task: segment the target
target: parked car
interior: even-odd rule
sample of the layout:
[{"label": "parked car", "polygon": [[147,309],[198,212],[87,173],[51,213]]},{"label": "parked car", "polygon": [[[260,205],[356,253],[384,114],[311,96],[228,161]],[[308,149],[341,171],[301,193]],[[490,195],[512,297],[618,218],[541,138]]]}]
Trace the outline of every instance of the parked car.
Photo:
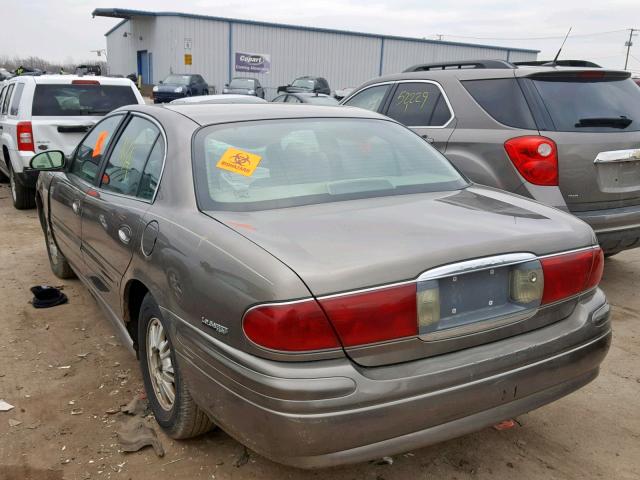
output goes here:
[{"label": "parked car", "polygon": [[160,84],[153,87],[152,92],[154,103],[165,103],[176,99],[185,97],[209,94],[209,86],[201,75],[197,74],[169,74]]},{"label": "parked car", "polygon": [[290,85],[277,87],[277,93],[285,92],[294,93],[306,92],[311,93],[320,93],[330,95],[331,93],[328,81],[324,78],[320,77],[306,76],[296,78]]},{"label": "parked car", "polygon": [[52,271],[63,279],[76,273],[137,352],[151,409],[160,426],[173,438],[193,437],[217,425],[255,451],[280,462],[301,467],[333,466],[399,453],[477,430],[552,402],[595,379],[610,342],[609,305],[598,286],[603,266],[602,252],[590,227],[569,214],[509,193],[469,183],[441,154],[399,123],[363,109],[270,105],[182,105],[124,107],[106,117],[89,132],[66,162],[61,151],[34,156],[31,165],[39,174],[37,201]]},{"label": "parked car", "polygon": [[229,84],[225,84],[222,93],[227,94],[246,95],[255,96],[264,99],[265,97],[265,92],[258,79],[254,78],[238,77],[234,77]]},{"label": "parked car", "polygon": [[517,67],[505,61],[476,61],[450,64],[418,65],[403,73],[386,76],[368,81],[343,101],[343,105],[358,106],[382,113],[407,125],[446,155],[453,164],[475,182],[520,194],[572,213],[592,226],[606,254],[611,255],[623,250],[640,246],[640,92],[629,78],[629,73],[611,70],[539,66]]},{"label": "parked car", "polygon": [[276,97],[272,102],[277,103],[312,104],[330,106],[338,106],[339,104],[338,100],[331,96],[323,94],[311,93],[288,93]]},{"label": "parked car", "polygon": [[267,101],[259,97],[247,95],[225,94],[220,95],[211,95],[192,97],[188,97],[174,100],[170,102],[171,105],[182,104],[262,104],[267,103]]},{"label": "parked car", "polygon": [[13,76],[14,75],[4,68],[0,68],[0,82],[7,80]]},{"label": "parked car", "polygon": [[338,100],[341,100],[350,95],[355,89],[355,87],[347,87],[340,89],[336,89],[334,93],[334,97]]},{"label": "parked car", "polygon": [[10,179],[13,204],[18,209],[33,208],[37,173],[26,171],[33,153],[50,150],[61,150],[69,155],[84,135],[95,123],[112,110],[125,105],[143,103],[143,98],[128,79],[97,77],[88,78],[69,75],[46,75],[36,76],[22,75],[6,81],[0,92],[0,145],[2,152],[0,163],[0,180]]}]

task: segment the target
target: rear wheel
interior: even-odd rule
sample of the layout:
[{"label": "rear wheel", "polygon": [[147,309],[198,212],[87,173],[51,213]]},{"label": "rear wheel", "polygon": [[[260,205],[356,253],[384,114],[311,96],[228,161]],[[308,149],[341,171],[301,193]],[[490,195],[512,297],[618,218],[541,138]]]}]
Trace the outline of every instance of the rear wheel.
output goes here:
[{"label": "rear wheel", "polygon": [[17,180],[16,176],[11,166],[9,169],[9,178],[11,190],[13,204],[15,208],[21,210],[35,208],[35,190],[27,187]]},{"label": "rear wheel", "polygon": [[202,411],[191,397],[180,371],[167,326],[158,306],[151,295],[147,293],[141,305],[138,323],[139,357],[145,388],[150,406],[158,423],[169,436],[176,439],[192,438],[208,431],[214,426],[207,415]]},{"label": "rear wheel", "polygon": [[73,278],[76,276],[70,265],[63,254],[60,252],[54,239],[48,223],[44,220],[43,227],[48,255],[51,269],[58,278],[65,279]]}]

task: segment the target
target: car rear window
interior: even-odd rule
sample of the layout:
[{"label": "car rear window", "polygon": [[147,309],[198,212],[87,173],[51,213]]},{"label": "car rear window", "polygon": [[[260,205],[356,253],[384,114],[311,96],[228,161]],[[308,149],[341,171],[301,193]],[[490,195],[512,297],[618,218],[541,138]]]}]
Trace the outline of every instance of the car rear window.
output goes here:
[{"label": "car rear window", "polygon": [[520,86],[515,78],[507,78],[503,79],[493,79],[473,80],[463,81],[462,84],[480,106],[495,120],[505,125],[517,128],[535,130],[537,128],[529,107]]},{"label": "car rear window", "polygon": [[119,107],[138,103],[132,87],[128,86],[84,84],[38,84],[35,89],[32,110],[32,116],[73,116],[90,115],[95,116],[104,115]]},{"label": "car rear window", "polygon": [[226,124],[205,127],[197,133],[194,145],[194,175],[198,200],[201,210],[247,211],[315,204],[358,198],[367,198],[423,192],[457,190],[467,186],[467,182],[441,154],[409,130],[393,122],[383,120],[344,118],[299,118],[283,120],[268,120]]},{"label": "car rear window", "polygon": [[602,80],[596,77],[599,72],[590,73],[597,78],[590,78],[586,73],[584,78],[574,78],[562,76],[537,77],[531,79],[549,114],[556,131],[587,132],[640,131],[640,90],[630,78],[610,78],[603,73]]}]

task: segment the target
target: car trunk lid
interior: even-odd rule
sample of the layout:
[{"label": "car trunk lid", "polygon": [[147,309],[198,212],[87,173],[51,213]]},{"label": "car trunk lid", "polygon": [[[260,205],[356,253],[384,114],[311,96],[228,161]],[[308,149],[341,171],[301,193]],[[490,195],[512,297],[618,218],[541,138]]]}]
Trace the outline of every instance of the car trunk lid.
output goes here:
[{"label": "car trunk lid", "polygon": [[[516,254],[521,264],[540,255],[593,245],[594,239],[591,230],[583,223],[556,210],[495,190],[473,187],[459,191],[429,193],[331,203],[257,212],[211,212],[213,216],[268,251],[296,272],[327,311],[354,292],[366,292],[375,287],[394,285],[417,284],[417,295],[429,286],[430,278],[417,279],[423,272],[464,260]],[[377,331],[366,331],[363,336],[375,345],[352,345],[341,335],[346,352],[355,363],[370,366],[408,361],[491,341],[556,320],[568,313],[562,307],[538,316],[526,324],[515,318],[507,325],[493,325],[471,335],[435,339],[431,332],[421,327],[419,333],[390,341],[377,342]],[[497,311],[506,307],[508,269],[514,264],[507,261],[481,273],[461,276],[459,283],[447,282],[444,306],[453,315],[442,315],[459,327],[468,327],[474,320],[491,320],[493,314],[518,313]],[[384,318],[380,325],[371,324],[370,329],[389,328]],[[330,319],[338,329],[340,320],[329,314]],[[483,292],[477,295],[464,294],[479,289]],[[462,299],[457,305],[450,304],[454,298]],[[414,289],[412,304],[418,298]],[[419,322],[416,314],[411,321]],[[483,303],[493,299],[495,303]]]}]

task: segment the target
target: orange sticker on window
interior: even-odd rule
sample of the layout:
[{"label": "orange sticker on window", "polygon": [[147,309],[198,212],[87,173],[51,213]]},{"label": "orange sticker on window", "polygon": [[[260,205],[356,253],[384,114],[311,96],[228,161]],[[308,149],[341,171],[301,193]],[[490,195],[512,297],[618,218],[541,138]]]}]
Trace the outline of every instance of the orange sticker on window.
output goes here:
[{"label": "orange sticker on window", "polygon": [[261,156],[233,148],[228,148],[223,154],[215,167],[245,176],[251,176],[254,172],[262,158]]},{"label": "orange sticker on window", "polygon": [[108,136],[108,131],[102,131],[98,136],[94,148],[93,147],[92,157],[96,157],[102,154],[104,147],[105,142]]}]

